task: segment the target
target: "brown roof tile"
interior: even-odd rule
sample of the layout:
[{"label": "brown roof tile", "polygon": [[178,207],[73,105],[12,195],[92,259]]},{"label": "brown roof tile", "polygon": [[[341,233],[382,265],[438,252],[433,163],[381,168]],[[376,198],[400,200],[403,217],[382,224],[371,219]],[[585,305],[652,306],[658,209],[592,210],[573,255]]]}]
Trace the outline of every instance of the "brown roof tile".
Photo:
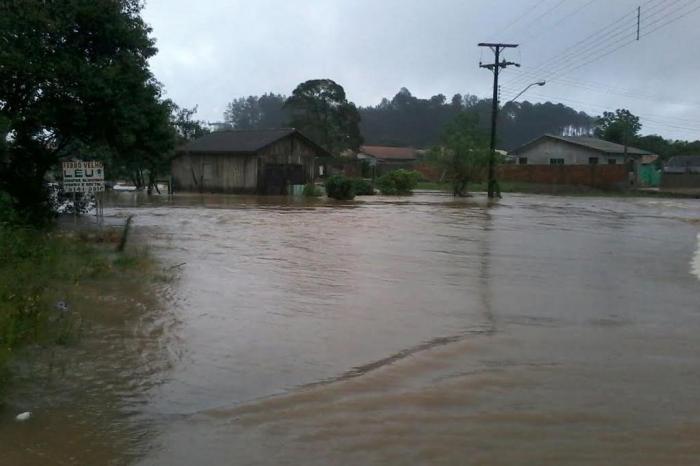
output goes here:
[{"label": "brown roof tile", "polygon": [[360,153],[368,155],[380,160],[404,160],[408,161],[417,159],[416,149],[409,147],[397,147],[364,145],[360,147]]}]

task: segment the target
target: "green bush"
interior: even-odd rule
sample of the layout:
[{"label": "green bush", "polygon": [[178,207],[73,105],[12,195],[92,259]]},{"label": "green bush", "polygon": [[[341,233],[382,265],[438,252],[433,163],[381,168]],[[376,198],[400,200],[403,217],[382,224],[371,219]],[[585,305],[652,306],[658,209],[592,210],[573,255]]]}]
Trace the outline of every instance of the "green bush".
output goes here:
[{"label": "green bush", "polygon": [[13,224],[18,222],[18,216],[15,210],[10,197],[7,193],[0,191],[0,226]]},{"label": "green bush", "polygon": [[400,169],[381,176],[377,181],[377,185],[382,194],[389,195],[410,195],[417,185],[421,177],[421,176],[418,172],[408,170]]},{"label": "green bush", "polygon": [[352,200],[355,196],[355,188],[353,180],[342,175],[333,175],[326,180],[325,185],[326,193],[328,197],[338,200]]},{"label": "green bush", "polygon": [[370,181],[360,178],[353,180],[355,193],[357,195],[374,195],[375,193],[374,186]]},{"label": "green bush", "polygon": [[321,191],[317,188],[315,184],[310,182],[305,185],[303,191],[303,196],[308,197],[318,197],[321,195]]}]

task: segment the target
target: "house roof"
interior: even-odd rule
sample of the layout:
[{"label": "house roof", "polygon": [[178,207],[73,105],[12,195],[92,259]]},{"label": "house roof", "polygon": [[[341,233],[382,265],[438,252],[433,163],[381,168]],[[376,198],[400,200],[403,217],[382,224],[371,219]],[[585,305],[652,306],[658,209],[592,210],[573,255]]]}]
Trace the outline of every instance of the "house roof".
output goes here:
[{"label": "house roof", "polygon": [[[520,153],[546,138],[564,142],[570,144],[585,147],[605,154],[624,155],[626,146],[593,137],[558,136],[550,134],[546,134],[527,143],[513,151],[515,153]],[[627,146],[627,154],[630,156],[637,156],[654,155],[652,152],[630,146]]]},{"label": "house roof", "polygon": [[684,155],[680,156],[674,156],[669,159],[664,166],[664,172],[669,173],[700,172],[700,155]]},{"label": "house roof", "polygon": [[281,128],[276,129],[231,130],[217,131],[210,133],[192,141],[178,148],[177,152],[193,152],[239,154],[250,154],[255,153],[274,143],[291,135],[296,134],[318,150],[320,155],[327,155],[327,151],[294,128]]},{"label": "house roof", "polygon": [[666,163],[665,166],[678,167],[700,167],[700,155],[683,155],[671,157]]},{"label": "house roof", "polygon": [[384,160],[404,160],[408,161],[417,159],[416,149],[409,147],[372,146],[368,145],[364,145],[360,147],[360,153],[371,156],[377,159]]}]

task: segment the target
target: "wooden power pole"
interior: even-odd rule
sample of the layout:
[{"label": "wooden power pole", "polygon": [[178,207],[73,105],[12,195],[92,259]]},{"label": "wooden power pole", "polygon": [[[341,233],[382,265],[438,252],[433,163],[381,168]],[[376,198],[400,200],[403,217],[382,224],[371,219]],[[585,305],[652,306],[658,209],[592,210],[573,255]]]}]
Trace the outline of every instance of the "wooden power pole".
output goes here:
[{"label": "wooden power pole", "polygon": [[513,48],[518,47],[518,44],[490,43],[479,43],[478,47],[489,47],[494,53],[495,59],[493,64],[486,64],[480,63],[480,68],[484,68],[492,70],[494,75],[493,88],[492,113],[490,147],[490,152],[488,172],[488,198],[494,198],[497,194],[500,198],[500,190],[497,183],[495,174],[496,144],[496,132],[499,104],[498,100],[499,72],[502,67],[504,69],[509,66],[515,66],[519,67],[520,65],[514,62],[502,61],[500,56],[502,51],[507,48]]}]

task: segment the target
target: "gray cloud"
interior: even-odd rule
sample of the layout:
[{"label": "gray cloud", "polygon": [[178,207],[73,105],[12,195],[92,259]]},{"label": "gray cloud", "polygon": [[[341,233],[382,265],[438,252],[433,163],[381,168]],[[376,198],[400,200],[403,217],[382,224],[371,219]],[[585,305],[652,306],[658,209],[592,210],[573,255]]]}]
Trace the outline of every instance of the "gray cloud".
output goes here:
[{"label": "gray cloud", "polygon": [[[557,71],[557,67],[597,60],[572,72],[553,75],[556,80],[523,96],[532,101],[555,100],[592,114],[624,106],[643,117],[644,133],[658,133],[670,138],[700,139],[700,67],[694,45],[700,43],[700,29],[693,26],[700,15],[699,10],[657,31],[651,30],[700,5],[699,0],[592,0],[433,0],[361,0],[353,1],[313,0],[203,1],[198,4],[182,0],[149,0],[143,15],[152,28],[160,52],[151,62],[156,77],[164,83],[168,97],[185,106],[199,105],[199,117],[211,121],[220,121],[226,103],[236,97],[272,91],[288,95],[298,83],[311,78],[330,77],[344,86],[351,100],[360,105],[372,105],[406,87],[421,98],[436,94],[472,93],[481,96],[490,96],[491,73],[478,67],[479,59],[490,60],[492,56],[475,45],[485,39],[521,42],[521,47],[507,57],[523,64],[522,70],[506,70],[502,97],[507,99],[529,82]],[[642,2],[644,31],[651,34],[605,57],[597,59],[634,36],[635,21],[631,12]],[[569,62],[548,62],[570,46],[623,16],[616,26],[582,42]]]}]

